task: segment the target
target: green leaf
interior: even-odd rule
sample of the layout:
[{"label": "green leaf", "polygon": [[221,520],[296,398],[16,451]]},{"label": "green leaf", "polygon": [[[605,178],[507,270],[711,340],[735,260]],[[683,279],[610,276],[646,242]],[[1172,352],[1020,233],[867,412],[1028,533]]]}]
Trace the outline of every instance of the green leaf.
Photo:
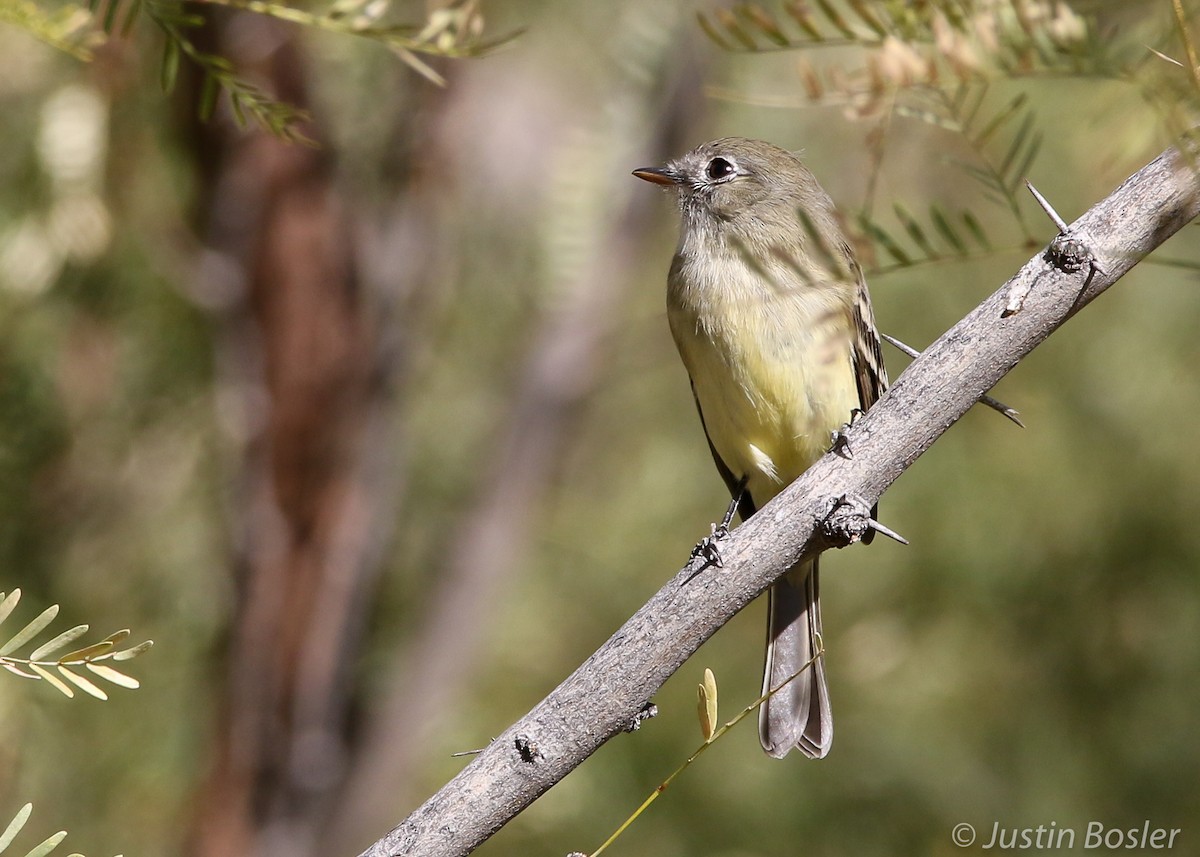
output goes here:
[{"label": "green leaf", "polygon": [[864,218],[861,222],[864,230],[873,241],[878,244],[902,266],[908,266],[912,265],[912,259],[888,233],[875,223]]},{"label": "green leaf", "polygon": [[797,23],[811,39],[818,42],[825,41],[826,37],[817,25],[806,3],[801,0],[793,0],[785,5],[785,10]]},{"label": "green leaf", "polygon": [[129,0],[126,13],[120,28],[120,33],[123,37],[128,35],[141,12],[143,0]]},{"label": "green leaf", "polygon": [[980,223],[970,211],[962,211],[962,220],[977,242],[984,250],[992,250],[991,245]]},{"label": "green leaf", "polygon": [[704,682],[698,685],[698,696],[697,709],[702,735],[705,742],[711,741],[717,728],[718,711],[717,690],[715,679],[711,669],[705,668]]},{"label": "green leaf", "polygon": [[8,824],[3,833],[0,833],[0,852],[3,852],[12,842],[28,820],[32,811],[32,803],[27,803],[22,807]]},{"label": "green leaf", "polygon": [[1010,207],[1010,199],[1006,188],[1000,191],[986,190],[982,192],[984,198],[1000,207],[1005,208]]},{"label": "green leaf", "polygon": [[901,203],[897,202],[894,206],[894,210],[903,227],[916,246],[923,252],[928,259],[939,259],[941,254],[931,244],[921,226],[911,214]]},{"label": "green leaf", "polygon": [[64,666],[60,665],[57,668],[60,673],[71,682],[86,693],[100,700],[105,701],[109,699],[107,693],[89,679],[78,674]]},{"label": "green leaf", "polygon": [[818,5],[825,16],[842,35],[848,39],[854,40],[856,35],[844,19],[828,0],[816,0],[816,4]]},{"label": "green leaf", "polygon": [[968,11],[961,9],[955,2],[942,2],[937,5],[944,13],[947,19],[955,29],[962,31],[966,26],[969,15]]},{"label": "green leaf", "polygon": [[879,37],[882,39],[888,35],[888,30],[870,10],[867,6],[864,0],[848,0],[848,4],[863,23]]},{"label": "green leaf", "polygon": [[930,211],[931,220],[938,232],[958,255],[965,255],[967,251],[966,244],[950,224],[941,208],[936,205],[932,205]]},{"label": "green leaf", "polygon": [[201,62],[205,67],[212,70],[220,76],[225,75],[231,76],[235,73],[235,69],[231,61],[224,57],[218,55],[197,53],[197,60]]},{"label": "green leaf", "polygon": [[107,653],[113,649],[113,645],[110,641],[104,640],[68,653],[55,660],[57,664],[86,662],[94,657]]},{"label": "green leaf", "polygon": [[120,7],[120,0],[108,0],[108,5],[105,12],[101,26],[105,33],[110,35],[113,31],[117,13]]},{"label": "green leaf", "polygon": [[90,671],[116,685],[131,689],[136,689],[140,687],[140,682],[136,679],[108,666],[89,662],[85,665]]},{"label": "green leaf", "polygon": [[1040,150],[1043,140],[1043,135],[1041,131],[1036,131],[1033,136],[1027,149],[1026,153],[1016,168],[1011,179],[1010,192],[1015,192],[1020,181],[1028,176],[1033,162]]},{"label": "green leaf", "polygon": [[76,626],[62,633],[36,649],[29,655],[29,659],[36,661],[77,639],[89,630],[89,626],[85,624]]},{"label": "green leaf", "polygon": [[53,605],[45,610],[0,648],[0,656],[9,654],[25,644],[43,630],[55,617],[59,610],[59,605]]},{"label": "green leaf", "polygon": [[996,191],[1005,192],[1005,187],[992,171],[977,166],[957,159],[951,159],[951,162],[969,175],[974,178],[986,187]]},{"label": "green leaf", "polygon": [[0,623],[2,623],[10,614],[20,601],[21,593],[20,588],[14,590],[0,601]]},{"label": "green leaf", "polygon": [[[840,264],[835,253],[808,213],[803,207],[796,211],[802,227],[808,239],[808,249],[810,257],[816,262],[817,271],[825,271],[837,274],[844,265]],[[788,264],[805,280],[811,282],[813,273],[805,267],[799,264],[797,260],[791,259]]]},{"label": "green leaf", "polygon": [[219,83],[212,74],[208,73],[204,75],[198,107],[198,117],[205,122],[209,121],[214,113],[220,90]]},{"label": "green leaf", "polygon": [[160,81],[162,89],[166,94],[173,91],[177,78],[180,59],[180,48],[179,44],[169,33],[164,43],[164,54],[160,71]]},{"label": "green leaf", "polygon": [[30,664],[30,669],[38,674],[41,678],[45,680],[62,693],[69,698],[74,698],[74,691],[65,683],[55,675],[45,668],[37,664]]},{"label": "green leaf", "polygon": [[11,673],[24,678],[38,680],[39,676],[26,671],[20,667],[13,663],[5,661],[0,661],[0,666]]},{"label": "green leaf", "polygon": [[1027,96],[1022,92],[1015,97],[991,119],[984,129],[970,142],[977,147],[982,146],[1000,127],[1010,119],[1023,107],[1027,100]]},{"label": "green leaf", "polygon": [[67,835],[67,831],[60,831],[48,838],[28,852],[24,857],[44,857],[54,850],[62,841]]},{"label": "green leaf", "polygon": [[974,97],[970,107],[965,110],[962,128],[964,135],[969,135],[969,130],[974,123],[985,99],[988,90],[986,85],[973,88],[962,83],[963,99],[963,106],[965,107],[968,96],[973,93]]},{"label": "green leaf", "polygon": [[129,649],[112,653],[110,658],[115,661],[124,661],[132,659],[148,651],[153,645],[153,640],[146,640]]},{"label": "green leaf", "polygon": [[471,44],[469,48],[469,56],[479,56],[495,50],[495,49],[513,42],[524,34],[527,28],[519,27],[506,33],[491,38],[481,39]]},{"label": "green leaf", "polygon": [[1002,160],[999,171],[1002,176],[1008,176],[1010,170],[1030,133],[1033,128],[1034,116],[1031,112],[1026,114],[1016,132],[1008,150]]},{"label": "green leaf", "polygon": [[235,121],[239,128],[245,128],[247,124],[245,112],[244,96],[243,93],[236,89],[228,89],[230,100],[230,104],[233,110]]},{"label": "green leaf", "polygon": [[724,50],[729,51],[733,49],[732,45],[723,39],[719,31],[703,12],[698,12],[697,17],[699,25],[708,37],[712,41]]},{"label": "green leaf", "polygon": [[756,49],[757,45],[753,38],[746,32],[734,14],[726,9],[717,9],[714,14],[726,32],[745,48],[751,50]]},{"label": "green leaf", "polygon": [[35,0],[4,0],[0,5],[0,23],[14,26],[46,44],[83,61],[91,60],[92,56],[90,45],[95,43],[98,32],[92,19],[81,6],[71,3],[60,4],[40,3]]},{"label": "green leaf", "polygon": [[763,32],[766,37],[777,46],[784,47],[789,46],[789,40],[780,28],[778,23],[767,11],[757,4],[749,3],[743,3],[737,8],[740,12]]},{"label": "green leaf", "polygon": [[424,77],[436,86],[443,87],[447,85],[446,79],[409,48],[396,46],[394,50],[397,56],[414,71]]}]

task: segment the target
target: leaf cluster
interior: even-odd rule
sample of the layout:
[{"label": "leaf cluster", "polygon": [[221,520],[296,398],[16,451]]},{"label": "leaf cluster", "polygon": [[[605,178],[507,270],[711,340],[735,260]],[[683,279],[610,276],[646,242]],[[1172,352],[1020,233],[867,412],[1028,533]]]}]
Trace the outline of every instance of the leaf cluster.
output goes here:
[{"label": "leaf cluster", "polygon": [[[139,681],[111,665],[117,662],[128,661],[148,651],[154,645],[150,639],[124,649],[118,646],[131,636],[128,629],[119,630],[101,640],[54,656],[81,638],[89,629],[89,625],[78,625],[59,633],[24,656],[15,654],[29,644],[51,624],[58,614],[59,606],[52,604],[0,645],[0,667],[18,677],[45,681],[69,698],[74,697],[76,688],[100,700],[108,700],[107,692],[81,670],[116,686],[134,689],[139,687]],[[32,812],[32,804],[27,803],[20,809],[0,835],[0,854],[4,854],[25,826]],[[68,834],[59,830],[31,848],[23,857],[45,857],[55,851]],[[0,626],[12,615],[21,598],[21,591],[17,588],[10,593],[0,593]],[[76,852],[67,857],[84,857]]]},{"label": "leaf cluster", "polygon": [[[786,50],[800,52],[800,81],[808,102],[841,103],[851,118],[878,123],[868,138],[874,159],[865,205],[856,219],[863,236],[894,261],[886,268],[907,266],[967,253],[968,238],[986,253],[991,246],[980,225],[983,219],[966,210],[954,219],[935,204],[922,221],[907,210],[895,210],[901,231],[889,231],[871,214],[872,202],[892,120],[897,116],[924,122],[957,134],[974,157],[950,159],[951,164],[981,185],[983,197],[1008,210],[1027,244],[1033,236],[1021,210],[1022,182],[1032,171],[1044,139],[1025,93],[1001,100],[989,97],[994,79],[1081,75],[1125,81],[1138,87],[1146,101],[1155,106],[1174,136],[1197,122],[1200,66],[1181,0],[1171,0],[1176,19],[1157,42],[1162,47],[1183,43],[1183,60],[1151,47],[1116,38],[1116,34],[1058,0],[928,0],[918,4],[885,0],[787,0],[771,6],[751,0],[699,14],[699,24],[711,40],[726,50],[751,53]],[[822,54],[819,65],[811,61],[821,49],[851,48],[849,65]]]},{"label": "leaf cluster", "polygon": [[783,0],[777,11],[752,0],[698,15],[700,26],[714,42],[726,50],[756,52],[846,46],[882,49],[895,41],[920,54],[930,76],[948,71],[961,79],[996,71],[1009,76],[1067,68],[1077,71],[1095,67],[1105,55],[1087,19],[1073,13],[1068,5],[1047,0],[929,0],[917,4],[892,0],[845,0],[837,5],[831,0]]},{"label": "leaf cluster", "polygon": [[[993,252],[993,246],[980,221],[970,210],[964,209],[955,216],[936,203],[931,204],[924,222],[901,203],[894,203],[893,209],[907,242],[864,212],[858,216],[857,225],[866,238],[890,257],[892,262],[888,264],[877,264],[873,270],[878,274],[927,262],[936,262],[951,258],[964,259]],[[904,248],[909,242],[915,250]]]},{"label": "leaf cluster", "polygon": [[[32,803],[26,803],[11,820],[0,836],[0,854],[5,853],[27,822],[32,812]],[[67,835],[67,831],[58,831],[45,839],[26,852],[25,857],[45,857],[55,851]],[[85,857],[76,851],[67,857]]]},{"label": "leaf cluster", "polygon": [[102,39],[91,26],[91,17],[81,6],[69,5],[52,11],[43,8],[31,0],[0,0],[0,23],[18,27],[46,44],[82,60],[91,60],[91,49]]},{"label": "leaf cluster", "polygon": [[[0,646],[0,667],[12,674],[24,678],[45,681],[69,698],[74,697],[76,688],[100,700],[108,700],[108,692],[82,673],[81,669],[116,686],[132,689],[139,687],[138,680],[113,667],[112,663],[130,660],[149,650],[154,642],[147,640],[127,648],[118,648],[132,633],[127,629],[119,630],[97,642],[71,650],[57,656],[52,656],[74,643],[90,630],[87,624],[78,625],[58,634],[23,657],[14,653],[30,643],[47,628],[58,614],[58,604],[44,610]],[[0,592],[0,626],[11,615],[20,600],[21,592],[17,589],[6,595]]]},{"label": "leaf cluster", "polygon": [[[86,6],[68,4],[52,15],[30,0],[0,0],[0,22],[15,24],[45,42],[84,60],[91,59],[91,49],[107,39],[129,38],[137,21],[148,18],[164,39],[160,78],[165,93],[174,90],[182,58],[193,64],[204,75],[197,111],[203,120],[211,119],[221,95],[225,95],[236,122],[244,128],[250,121],[287,142],[312,143],[302,130],[310,118],[306,111],[285,102],[239,75],[229,59],[199,49],[188,33],[206,23],[204,16],[195,11],[197,4],[173,0],[86,0]],[[453,0],[431,11],[424,23],[399,23],[389,20],[390,0],[335,0],[327,10],[314,12],[270,0],[199,0],[204,3],[271,17],[312,29],[368,39],[386,46],[411,68],[440,86],[446,82],[422,57],[464,58],[483,55],[517,38],[519,31],[486,38],[479,0]]]}]

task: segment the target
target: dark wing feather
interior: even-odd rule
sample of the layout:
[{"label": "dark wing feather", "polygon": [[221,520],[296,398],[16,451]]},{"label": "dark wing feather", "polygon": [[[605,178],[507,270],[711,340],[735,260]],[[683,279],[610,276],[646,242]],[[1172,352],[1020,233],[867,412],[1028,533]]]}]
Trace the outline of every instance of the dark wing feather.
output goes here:
[{"label": "dark wing feather", "polygon": [[[854,331],[851,359],[856,382],[860,408],[866,412],[885,392],[889,383],[883,360],[880,341],[864,276],[849,247],[843,244],[843,251],[856,278],[856,295],[852,310],[852,320]],[[863,536],[862,541],[869,544],[873,540],[874,530],[868,529]],[[878,520],[878,504],[872,508],[872,517]]]},{"label": "dark wing feather", "polygon": [[[695,383],[689,378],[695,403],[708,446],[716,466],[730,493],[731,500],[739,490],[743,476],[734,474],[721,458],[714,446],[709,435],[700,403],[695,391]],[[757,510],[748,490],[742,490],[738,508],[739,514],[743,521],[747,520]]]},{"label": "dark wing feather", "polygon": [[887,389],[889,384],[883,360],[880,340],[876,326],[869,294],[861,268],[854,259],[848,246],[844,246],[843,251],[847,256],[856,280],[856,296],[853,307],[854,340],[852,354],[852,364],[856,379],[860,408],[865,411],[873,405]]}]

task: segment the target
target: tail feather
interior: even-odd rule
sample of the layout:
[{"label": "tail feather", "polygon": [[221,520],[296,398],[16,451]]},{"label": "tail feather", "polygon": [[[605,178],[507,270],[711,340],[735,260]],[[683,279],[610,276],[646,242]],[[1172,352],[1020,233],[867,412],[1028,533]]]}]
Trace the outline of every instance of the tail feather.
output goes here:
[{"label": "tail feather", "polygon": [[760,740],[765,752],[780,759],[796,746],[809,758],[823,758],[832,746],[833,726],[823,656],[810,666],[804,667],[820,647],[821,624],[817,560],[798,566],[774,584],[769,593],[769,620],[763,690],[782,688],[761,705],[759,717]]}]

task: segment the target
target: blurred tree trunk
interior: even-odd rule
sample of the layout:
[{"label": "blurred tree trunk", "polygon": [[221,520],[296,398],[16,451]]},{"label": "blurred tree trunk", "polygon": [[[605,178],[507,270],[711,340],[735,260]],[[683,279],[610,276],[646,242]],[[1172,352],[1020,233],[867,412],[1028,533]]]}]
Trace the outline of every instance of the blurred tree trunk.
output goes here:
[{"label": "blurred tree trunk", "polygon": [[[446,192],[436,135],[437,113],[446,100],[438,94],[435,109],[407,109],[393,145],[399,182],[391,208],[365,231],[352,228],[345,203],[322,151],[283,144],[267,135],[216,123],[194,129],[207,197],[203,206],[209,302],[219,311],[218,407],[235,415],[241,454],[231,506],[238,599],[227,655],[228,672],[210,756],[212,768],[198,801],[191,851],[195,857],[304,857],[361,841],[410,794],[409,779],[429,729],[462,692],[487,623],[479,618],[524,549],[542,492],[554,471],[580,404],[590,394],[624,291],[633,280],[608,257],[630,258],[653,197],[622,191],[605,230],[588,236],[587,272],[571,285],[571,299],[529,333],[532,348],[503,442],[480,474],[469,509],[457,526],[421,623],[396,669],[392,693],[375,705],[349,745],[347,668],[356,658],[366,602],[374,593],[380,547],[392,519],[397,463],[382,460],[383,414],[391,410],[387,384],[404,367],[422,325],[405,318],[377,327],[376,292],[360,285],[382,263],[388,287],[411,306],[415,292],[435,281],[437,207]],[[228,58],[290,104],[307,107],[303,56],[284,28],[271,21],[237,17],[238,39],[220,37],[203,47]],[[639,139],[622,141],[622,151],[675,150],[662,144],[697,93],[688,75],[677,74],[665,91],[651,85],[628,96],[638,116],[652,104],[656,121],[638,126]],[[630,153],[610,179],[625,186],[625,160],[642,162]],[[386,334],[403,341],[379,345]],[[307,133],[320,140],[319,124]]]},{"label": "blurred tree trunk", "polygon": [[[200,857],[309,854],[346,765],[350,666],[359,648],[366,605],[373,591],[390,514],[386,422],[390,370],[372,319],[377,317],[357,277],[350,209],[334,184],[332,166],[321,149],[286,144],[260,131],[241,131],[227,120],[193,128],[206,195],[201,214],[206,250],[201,297],[217,312],[216,405],[236,438],[230,511],[237,598],[227,650],[227,670],[205,784],[197,802],[190,852]],[[291,29],[270,20],[214,16],[230,23],[209,28],[206,48],[229,58],[280,98],[308,107],[304,58]],[[319,127],[307,131],[320,140]]]},{"label": "blurred tree trunk", "polygon": [[[596,111],[605,118],[577,131],[567,168],[588,178],[570,199],[557,201],[555,223],[544,227],[555,237],[541,236],[543,256],[547,245],[570,246],[570,275],[559,282],[538,313],[532,312],[521,337],[527,342],[517,385],[460,517],[446,524],[450,536],[436,558],[435,580],[407,648],[392,659],[384,693],[365,711],[344,790],[323,841],[322,854],[362,848],[376,828],[414,800],[412,772],[421,769],[445,716],[467,692],[490,628],[502,620],[495,608],[534,536],[546,493],[571,442],[581,411],[601,381],[630,290],[637,283],[631,269],[657,199],[630,182],[629,164],[658,161],[684,148],[692,120],[702,113],[699,60],[681,23],[691,17],[656,15],[631,3],[624,11],[629,18],[665,34],[639,56],[640,66],[611,68],[611,103]],[[549,171],[564,155],[562,142],[542,140],[535,160]],[[485,135],[488,127],[480,124],[469,133]]]}]

